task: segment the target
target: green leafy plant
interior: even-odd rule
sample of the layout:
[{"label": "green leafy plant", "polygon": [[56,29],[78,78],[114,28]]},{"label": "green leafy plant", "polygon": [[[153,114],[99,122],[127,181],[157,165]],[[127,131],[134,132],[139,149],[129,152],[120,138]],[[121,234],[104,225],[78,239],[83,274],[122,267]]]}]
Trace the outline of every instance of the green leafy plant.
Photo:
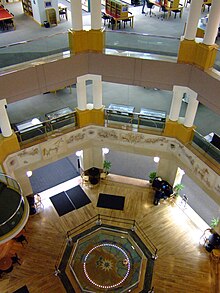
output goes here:
[{"label": "green leafy plant", "polygon": [[112,164],[110,161],[104,160],[103,165],[103,171],[108,174],[111,168]]},{"label": "green leafy plant", "polygon": [[180,194],[179,193],[182,189],[183,191],[184,185],[180,183],[179,183],[175,185],[173,189],[173,191],[176,196]]},{"label": "green leafy plant", "polygon": [[154,171],[152,172],[150,172],[149,175],[149,181],[151,184],[156,177],[157,177],[157,173]]},{"label": "green leafy plant", "polygon": [[218,225],[220,220],[219,217],[215,218],[214,216],[211,221],[210,227],[211,226],[213,228],[214,228]]}]

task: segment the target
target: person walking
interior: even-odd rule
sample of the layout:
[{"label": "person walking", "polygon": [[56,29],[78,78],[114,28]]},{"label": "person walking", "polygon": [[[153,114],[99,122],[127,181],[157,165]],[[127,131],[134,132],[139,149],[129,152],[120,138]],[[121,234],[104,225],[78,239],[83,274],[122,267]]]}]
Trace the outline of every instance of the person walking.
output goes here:
[{"label": "person walking", "polygon": [[144,10],[146,2],[146,0],[142,0],[142,14],[145,14]]}]

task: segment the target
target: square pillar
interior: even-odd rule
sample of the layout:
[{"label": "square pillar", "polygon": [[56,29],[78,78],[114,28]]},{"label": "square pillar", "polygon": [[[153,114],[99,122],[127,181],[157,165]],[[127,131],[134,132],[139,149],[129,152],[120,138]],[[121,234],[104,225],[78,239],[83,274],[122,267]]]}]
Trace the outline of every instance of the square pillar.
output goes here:
[{"label": "square pillar", "polygon": [[192,141],[194,135],[194,131],[195,127],[194,126],[190,127],[187,127],[182,124],[181,124],[176,121],[172,121],[170,120],[166,122],[166,123],[163,134],[166,136],[171,137],[173,137],[177,139],[182,143],[185,144]]},{"label": "square pillar", "polygon": [[104,108],[104,107],[100,109],[90,109],[82,110],[76,109],[76,112],[78,125],[80,128],[89,125],[93,124],[97,125],[104,126],[105,121]]},{"label": "square pillar", "polygon": [[211,45],[206,45],[202,43],[198,43],[200,44],[197,44],[196,54],[194,64],[198,66],[200,68],[205,70],[209,68],[213,67],[216,57],[217,53],[218,45],[215,44]]},{"label": "square pillar", "polygon": [[87,31],[81,30],[82,31],[77,31],[69,30],[68,33],[69,42],[69,46],[71,53],[72,54],[76,54],[86,52],[88,51],[88,44],[87,35]]},{"label": "square pillar", "polygon": [[94,30],[84,31],[86,30],[77,31],[69,30],[68,33],[70,50],[72,54],[76,54],[88,52],[103,53],[104,47],[104,30]]},{"label": "square pillar", "polygon": [[197,43],[193,40],[182,39],[180,42],[179,50],[178,55],[178,63],[194,64],[194,61],[196,57],[196,53]]},{"label": "square pillar", "polygon": [[0,136],[0,150],[1,148],[0,157],[0,163],[2,164],[3,162],[6,158],[9,155],[20,150],[20,145],[18,141],[17,136],[14,132],[10,137],[6,137],[6,138],[1,135]]}]

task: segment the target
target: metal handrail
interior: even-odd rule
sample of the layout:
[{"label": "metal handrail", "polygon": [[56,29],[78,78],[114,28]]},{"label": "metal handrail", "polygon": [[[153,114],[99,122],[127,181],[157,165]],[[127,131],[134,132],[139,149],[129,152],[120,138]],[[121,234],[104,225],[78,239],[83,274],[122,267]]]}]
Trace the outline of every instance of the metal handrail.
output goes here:
[{"label": "metal handrail", "polygon": [[[56,33],[48,36],[44,36],[40,37],[17,42],[8,44],[6,45],[0,46],[0,49],[8,48],[13,46],[20,45],[27,43],[29,43],[44,39],[52,38],[55,36],[64,35],[68,35],[68,32],[59,32],[61,33]],[[111,34],[115,33],[120,34],[143,36],[157,38],[167,39],[180,40],[180,37],[166,36],[150,34],[133,32],[128,32],[122,31],[124,32],[116,31],[105,31],[106,34],[106,32],[110,34]]]},{"label": "metal handrail", "polygon": [[[6,179],[7,183],[9,182],[8,178],[9,179],[13,182],[16,182],[18,189],[18,191],[15,187],[8,184],[6,185],[9,188],[14,190],[20,194],[20,199],[17,209],[15,211],[5,222],[1,223],[0,222],[0,226],[3,226],[13,218],[16,214],[20,208],[22,203],[24,202],[22,194],[22,192],[21,188],[19,184],[15,179],[10,176],[5,174],[6,173],[0,173],[0,176],[3,175],[4,178]],[[0,179],[0,183],[1,182],[5,184],[5,182],[1,180],[1,177]]]},{"label": "metal handrail", "polygon": [[94,224],[95,221],[95,225],[100,224],[101,226],[103,220],[104,221],[110,221],[114,223],[117,223],[130,225],[130,227],[134,232],[137,231],[143,237],[144,241],[146,241],[145,245],[147,246],[150,245],[152,250],[153,250],[154,258],[158,257],[157,256],[158,249],[156,247],[147,235],[138,224],[135,220],[116,217],[112,217],[105,215],[98,214],[96,215],[85,222],[74,228],[66,232],[67,239],[71,239],[71,237],[77,235],[80,230],[81,232],[85,226],[87,231],[88,227],[88,224]]},{"label": "metal handrail", "polygon": [[[57,123],[67,121],[75,117],[76,119],[76,112],[74,109],[72,112],[67,114],[61,115],[59,117],[46,120],[42,121],[39,123],[39,127],[36,126],[33,130],[31,126],[25,129],[25,133],[25,134],[33,132],[37,130],[44,129],[44,132],[40,134],[33,137],[38,137],[43,135],[47,136],[48,134],[49,133],[54,131],[53,126],[53,121],[60,119],[64,119],[61,121],[57,121]],[[24,134],[24,133],[19,131],[20,130],[15,130],[14,133],[20,138],[20,142],[24,142],[25,140],[22,139],[22,134]],[[75,120],[75,127],[77,123],[75,118]],[[70,126],[73,123],[69,123]],[[64,118],[67,117],[66,119]],[[62,128],[61,126],[60,128]],[[69,116],[71,117],[68,117]]]}]

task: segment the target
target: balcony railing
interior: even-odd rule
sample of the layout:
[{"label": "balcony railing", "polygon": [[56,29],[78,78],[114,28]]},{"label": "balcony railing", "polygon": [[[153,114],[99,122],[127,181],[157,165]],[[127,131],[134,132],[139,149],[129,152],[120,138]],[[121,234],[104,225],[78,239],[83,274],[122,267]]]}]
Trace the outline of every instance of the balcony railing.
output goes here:
[{"label": "balcony railing", "polygon": [[[20,186],[15,179],[14,179],[7,175],[3,173],[0,173],[0,197],[2,197],[5,201],[7,196],[8,200],[7,207],[8,211],[7,214],[1,214],[0,231],[0,237],[4,236],[12,230],[20,223],[24,213],[24,200]],[[1,201],[1,205],[5,204],[6,203]],[[4,206],[1,207],[4,209]]]},{"label": "balcony railing", "polygon": [[[144,109],[149,111],[149,116],[141,113],[137,112],[129,113],[117,111],[113,110],[109,108],[105,108],[105,127],[126,129],[127,130],[144,132],[159,135],[163,135],[163,130],[165,126],[166,121],[166,113],[162,111],[156,111],[152,109]],[[57,130],[61,133],[69,132],[77,128],[77,124],[78,126],[76,111],[71,111],[73,112],[55,118],[43,121],[38,125],[31,126],[26,128],[22,132],[15,129],[15,132],[21,145],[31,142],[38,143],[40,139],[49,137],[55,134]],[[195,131],[193,140],[192,145],[201,155],[212,161],[220,163],[220,150],[213,145],[209,142],[199,133]],[[155,112],[156,117],[151,114]]]},{"label": "balcony railing", "polygon": [[[171,56],[176,58],[178,53],[179,38],[148,35],[144,35],[136,33],[131,33],[107,31],[105,32],[106,44],[106,53],[113,54],[116,52],[120,55],[129,56],[134,56],[138,58],[152,58],[151,54],[157,55],[158,59],[160,54],[167,57]],[[39,60],[39,58],[43,58],[43,61],[47,61],[52,55],[57,55],[57,58],[61,58],[65,57],[65,52],[69,51],[68,34],[67,32],[52,35],[48,37],[44,37],[11,44],[0,47],[0,68],[2,69],[6,67],[23,63]],[[111,48],[111,51],[107,50]],[[23,64],[24,67],[27,64]]]}]

